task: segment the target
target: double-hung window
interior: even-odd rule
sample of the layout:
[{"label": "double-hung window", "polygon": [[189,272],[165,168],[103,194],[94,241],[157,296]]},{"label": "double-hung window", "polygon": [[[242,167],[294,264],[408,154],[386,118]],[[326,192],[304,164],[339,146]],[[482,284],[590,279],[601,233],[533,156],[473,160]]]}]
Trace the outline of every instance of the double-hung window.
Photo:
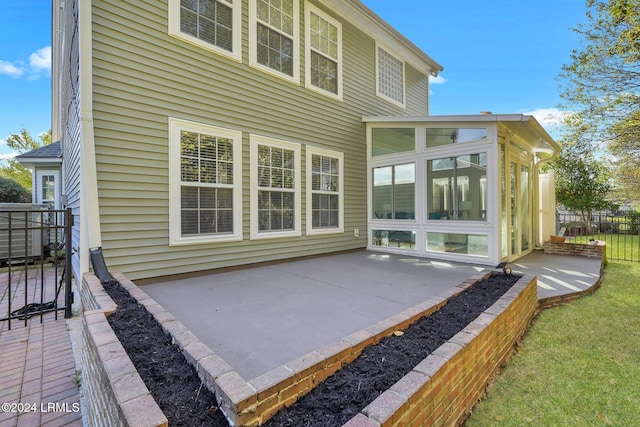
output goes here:
[{"label": "double-hung window", "polygon": [[242,238],[241,222],[242,218],[241,205],[241,132],[170,118],[169,123],[169,153],[170,165],[169,169],[170,229],[170,243],[174,245],[205,242],[238,240]]},{"label": "double-hung window", "polygon": [[404,62],[400,60],[379,45],[377,45],[376,50],[377,74],[376,72],[377,95],[401,107],[405,108],[405,93]]},{"label": "double-hung window", "polygon": [[251,183],[251,239],[275,237],[300,236],[301,218],[301,187],[300,157],[301,149],[299,144],[277,140],[270,138],[252,135],[250,139],[251,145],[250,151]]},{"label": "double-hung window", "polygon": [[169,34],[204,48],[240,61],[241,57],[241,6],[242,0],[169,0]]},{"label": "double-hung window", "polygon": [[299,0],[250,0],[250,64],[272,74],[299,83]]},{"label": "double-hung window", "polygon": [[342,100],[342,75],[341,24],[307,2],[305,7],[306,11],[306,79],[306,87]]},{"label": "double-hung window", "polygon": [[308,146],[306,158],[307,184],[307,203],[306,207],[307,215],[306,235],[315,234],[343,232],[343,153],[316,148]]}]

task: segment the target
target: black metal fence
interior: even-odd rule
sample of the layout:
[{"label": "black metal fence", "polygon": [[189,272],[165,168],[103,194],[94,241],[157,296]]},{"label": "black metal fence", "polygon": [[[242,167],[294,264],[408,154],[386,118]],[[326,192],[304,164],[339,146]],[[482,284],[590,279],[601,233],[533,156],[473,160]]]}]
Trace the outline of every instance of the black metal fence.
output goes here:
[{"label": "black metal fence", "polygon": [[0,205],[0,322],[5,322],[9,329],[16,323],[24,322],[25,327],[29,318],[40,315],[40,323],[46,313],[52,313],[57,320],[60,311],[64,311],[64,318],[71,317],[71,308],[73,301],[71,274],[71,253],[70,249],[72,218],[71,210],[53,210],[41,205]]},{"label": "black metal fence", "polygon": [[640,262],[640,229],[639,225],[640,213],[635,212],[621,213],[597,213],[584,217],[580,214],[563,212],[557,214],[557,222],[561,232],[569,242],[588,243],[592,240],[598,240],[607,242],[607,258],[613,260],[633,261]]}]

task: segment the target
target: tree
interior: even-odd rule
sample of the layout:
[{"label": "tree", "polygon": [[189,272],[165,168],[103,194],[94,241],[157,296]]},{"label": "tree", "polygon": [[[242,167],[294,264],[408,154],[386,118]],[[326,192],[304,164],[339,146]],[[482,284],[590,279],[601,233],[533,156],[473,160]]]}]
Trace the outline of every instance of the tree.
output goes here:
[{"label": "tree", "polygon": [[575,30],[583,39],[583,49],[572,51],[570,64],[564,65],[559,77],[561,84],[561,95],[567,104],[562,108],[574,111],[574,119],[582,123],[579,132],[582,141],[601,141],[617,160],[617,176],[625,196],[640,200],[640,190],[636,181],[627,186],[626,177],[639,175],[640,167],[640,0],[587,0],[587,24],[578,26]]},{"label": "tree", "polygon": [[[39,135],[39,141],[32,138],[28,131],[24,128],[17,134],[12,134],[8,137],[7,142],[8,147],[20,153],[27,152],[51,143],[51,130]],[[7,159],[7,166],[0,167],[0,175],[10,179],[18,183],[30,191],[32,182],[31,172],[25,168],[15,159]]]},{"label": "tree", "polygon": [[566,208],[580,214],[589,231],[592,212],[613,208],[613,203],[607,199],[613,187],[610,168],[603,160],[599,160],[592,151],[585,151],[580,145],[572,144],[566,144],[563,148],[559,157],[553,160],[553,167],[556,172],[556,200]]},{"label": "tree", "polygon": [[0,203],[30,203],[32,200],[31,196],[31,192],[26,189],[18,183],[10,179],[4,177],[0,177]]}]

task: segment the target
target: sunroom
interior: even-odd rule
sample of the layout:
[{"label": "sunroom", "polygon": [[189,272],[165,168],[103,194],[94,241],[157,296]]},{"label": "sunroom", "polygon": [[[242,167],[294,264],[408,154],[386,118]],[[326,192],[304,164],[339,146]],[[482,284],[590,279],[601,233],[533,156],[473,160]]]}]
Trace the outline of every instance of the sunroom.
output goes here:
[{"label": "sunroom", "polygon": [[362,117],[367,126],[368,230],[368,249],[400,253],[446,260],[471,262],[490,265],[505,261],[510,262],[530,252],[552,234],[555,227],[553,180],[540,174],[540,165],[559,151],[558,145],[533,116],[519,114],[501,115],[488,113],[477,115],[408,117]]}]

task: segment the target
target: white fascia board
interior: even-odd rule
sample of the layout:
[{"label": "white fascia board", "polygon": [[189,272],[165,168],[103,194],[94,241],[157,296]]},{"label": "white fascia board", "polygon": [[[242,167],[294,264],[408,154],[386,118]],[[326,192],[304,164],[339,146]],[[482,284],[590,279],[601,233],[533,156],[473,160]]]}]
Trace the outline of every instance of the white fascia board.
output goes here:
[{"label": "white fascia board", "polygon": [[326,0],[322,3],[376,40],[380,40],[397,55],[417,69],[424,70],[435,77],[443,70],[443,67],[424,52],[360,1],[358,0]]}]

